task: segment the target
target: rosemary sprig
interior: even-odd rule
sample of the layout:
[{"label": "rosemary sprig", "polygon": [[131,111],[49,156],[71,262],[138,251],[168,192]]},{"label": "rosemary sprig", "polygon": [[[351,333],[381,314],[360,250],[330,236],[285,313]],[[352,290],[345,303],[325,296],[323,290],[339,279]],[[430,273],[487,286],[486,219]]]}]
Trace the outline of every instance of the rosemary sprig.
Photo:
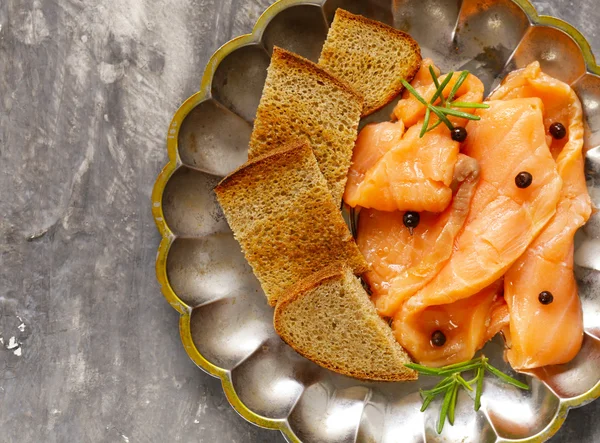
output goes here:
[{"label": "rosemary sprig", "polygon": [[[429,66],[429,71],[431,76],[433,80],[433,82],[436,88],[436,92],[441,89],[440,86],[439,81],[435,72],[432,65]],[[441,97],[441,102],[444,107],[446,102],[445,99],[442,94]]]},{"label": "rosemary sprig", "polygon": [[[424,121],[419,137],[420,138],[422,138],[425,134],[429,125],[430,116],[431,112],[428,106],[426,109],[424,120]],[[440,121],[442,120],[438,120],[438,122]]]},{"label": "rosemary sprig", "polygon": [[[462,71],[447,97],[444,97],[444,90],[451,80],[455,72],[449,72],[446,76],[444,80],[440,83],[432,67],[433,66],[429,66],[429,71],[436,89],[429,103],[405,80],[401,80],[404,87],[421,103],[426,107],[425,115],[421,131],[419,137],[421,138],[427,133],[443,123],[451,130],[455,128],[446,116],[449,115],[470,120],[480,120],[479,116],[469,113],[457,110],[452,108],[461,108],[484,109],[490,106],[484,103],[453,101],[454,97],[463,83],[469,75],[469,71]],[[438,121],[431,125],[429,125],[432,113],[438,117]],[[436,104],[439,99],[440,104]]]},{"label": "rosemary sprig", "polygon": [[[412,363],[404,365],[425,375],[444,377],[439,383],[429,390],[419,390],[423,401],[421,412],[425,411],[436,396],[443,395],[443,400],[437,425],[438,434],[442,432],[446,419],[453,425],[459,388],[461,387],[468,391],[473,392],[471,384],[475,384],[474,410],[479,411],[481,404],[481,398],[484,376],[486,371],[496,376],[503,381],[524,390],[528,390],[529,386],[505,374],[491,365],[485,355],[481,356],[468,361],[439,368],[434,368]],[[468,381],[463,378],[461,372],[475,371],[475,378]]]}]

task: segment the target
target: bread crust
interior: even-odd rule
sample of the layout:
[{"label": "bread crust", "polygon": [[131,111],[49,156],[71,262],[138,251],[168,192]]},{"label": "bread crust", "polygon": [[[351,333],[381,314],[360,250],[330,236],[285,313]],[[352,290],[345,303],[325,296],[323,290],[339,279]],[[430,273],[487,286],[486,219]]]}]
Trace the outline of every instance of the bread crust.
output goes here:
[{"label": "bread crust", "polygon": [[[270,305],[274,306],[280,296],[288,287],[327,265],[342,262],[346,263],[357,273],[368,271],[368,265],[359,250],[337,206],[330,197],[326,182],[319,170],[311,148],[306,143],[295,142],[251,160],[223,179],[214,189],[216,196],[248,262],[259,280]],[[278,192],[286,192],[293,197],[293,202],[280,202]]]},{"label": "bread crust", "polygon": [[362,103],[364,99],[362,95],[341,79],[328,72],[317,64],[299,55],[277,46],[275,46],[273,50],[273,57],[280,60],[300,67],[312,73],[320,79],[325,81],[330,82],[346,92],[356,100]]},{"label": "bread crust", "polygon": [[361,95],[347,84],[314,63],[304,58],[279,47],[275,47],[267,73],[267,77],[255,119],[249,147],[249,159],[260,156],[290,142],[300,140],[310,144],[336,204],[341,201],[347,179],[347,173],[351,163],[352,153],[358,133],[358,126],[364,101]]},{"label": "bread crust", "polygon": [[277,162],[281,158],[286,158],[291,162],[293,158],[303,158],[311,155],[312,151],[307,143],[300,141],[295,141],[287,145],[277,148],[272,151],[256,157],[249,160],[222,179],[215,187],[214,190],[217,195],[226,199],[227,197],[225,193],[226,189],[238,181],[243,181],[248,175],[253,175],[256,168],[260,169],[267,165]]},{"label": "bread crust", "polygon": [[[419,70],[421,64],[422,58],[419,45],[409,34],[377,21],[372,20],[362,16],[353,14],[343,9],[338,8],[331,28],[321,54],[319,61],[319,65],[336,73],[344,81],[348,81],[334,69],[335,61],[333,55],[337,42],[331,42],[332,29],[335,27],[341,27],[356,26],[369,28],[375,32],[387,35],[390,41],[396,45],[400,42],[405,42],[417,61],[407,66],[408,70],[404,78],[409,83]],[[402,92],[404,88],[399,78],[396,83],[391,85],[392,89],[384,95],[379,96],[373,103],[369,103],[365,93],[363,110],[361,116],[365,117],[373,113],[382,108],[389,103]],[[351,85],[361,93],[358,87]],[[368,77],[368,71],[364,74]]]},{"label": "bread crust", "polygon": [[[250,142],[249,161],[221,180],[214,190],[237,240],[267,296],[269,304],[275,307],[273,325],[283,340],[300,354],[329,370],[359,379],[378,381],[404,381],[417,379],[417,373],[401,365],[411,360],[394,338],[385,321],[381,319],[354,275],[368,271],[368,266],[338,211],[338,205],[344,190],[360,117],[368,115],[392,101],[403,89],[399,79],[393,82],[384,75],[379,97],[368,105],[360,90],[336,72],[327,69],[328,54],[326,41],[319,65],[284,49],[275,46]],[[311,352],[310,341],[299,349],[288,332],[283,313],[308,294],[312,295],[296,311],[320,316],[320,311],[311,310],[313,301],[343,306],[346,310],[334,311],[347,329],[345,312],[363,311],[353,321],[368,328],[367,338],[353,344],[347,357],[345,349]],[[390,39],[380,44],[380,56],[390,54],[386,50],[401,41],[404,46],[393,54],[408,54],[403,66],[394,65],[393,73],[401,72],[409,82],[419,70],[421,59],[419,46],[408,34],[378,22],[338,9],[335,20],[353,30],[369,29]],[[384,363],[376,365],[362,356],[379,355]],[[346,337],[337,329],[335,343],[348,344]],[[361,68],[364,61],[358,53],[356,67]],[[333,298],[314,299],[324,293]],[[317,292],[322,285],[331,292]],[[348,299],[334,298],[341,294],[349,295]],[[318,328],[322,323],[312,322],[312,328]],[[282,193],[292,200],[281,200]],[[328,198],[328,189],[334,199]],[[270,192],[279,187],[280,192]]]},{"label": "bread crust", "polygon": [[[391,374],[378,374],[376,375],[366,372],[355,371],[348,368],[341,368],[332,364],[332,363],[319,358],[297,347],[294,342],[285,332],[283,324],[283,313],[289,306],[309,292],[331,281],[339,281],[343,280],[349,271],[346,266],[337,264],[329,266],[299,282],[289,289],[279,300],[275,308],[273,323],[276,331],[284,341],[298,353],[308,359],[329,370],[351,377],[363,380],[376,381],[387,381],[392,382],[417,380],[418,374],[414,371],[405,367],[403,371]],[[394,341],[395,345],[402,349],[400,345]]]}]

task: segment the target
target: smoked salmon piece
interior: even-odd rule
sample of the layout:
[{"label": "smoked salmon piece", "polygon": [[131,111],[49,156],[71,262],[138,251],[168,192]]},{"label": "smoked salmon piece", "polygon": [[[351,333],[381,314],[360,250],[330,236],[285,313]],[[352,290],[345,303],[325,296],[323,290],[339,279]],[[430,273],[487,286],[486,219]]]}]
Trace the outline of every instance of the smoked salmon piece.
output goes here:
[{"label": "smoked salmon piece", "polygon": [[[471,359],[478,350],[507,324],[508,318],[502,316],[502,311],[501,307],[506,305],[500,294],[503,282],[499,280],[471,297],[460,299],[452,303],[427,306],[416,315],[404,317],[400,315],[395,317],[392,326],[396,338],[413,358],[417,359],[420,364],[436,367],[457,363]],[[440,347],[434,346],[431,341],[433,331],[442,331],[446,339],[444,345]],[[496,321],[490,321],[495,312]]]},{"label": "smoked salmon piece", "polygon": [[[409,128],[405,133],[402,122],[393,123],[385,122],[366,126],[358,136],[353,156],[353,164],[350,170],[343,200],[352,207],[358,206],[385,211],[419,211],[442,212],[449,204],[452,197],[450,186],[459,150],[459,143],[451,140],[449,130],[441,125],[419,138],[420,126],[416,125]],[[380,158],[373,162],[381,152],[385,152]]]},{"label": "smoked salmon piece", "polygon": [[[452,198],[452,191],[450,187],[459,151],[459,143],[452,140],[449,129],[442,124],[420,137],[426,107],[406,91],[394,110],[394,114],[398,121],[367,125],[360,133],[356,142],[343,201],[352,207],[372,208],[381,211],[416,211],[443,212],[448,206]],[[426,59],[411,84],[429,101],[435,93],[435,86],[429,70],[430,65],[438,76],[440,71],[433,66],[431,60]],[[456,100],[480,103],[483,97],[483,84],[474,75],[468,75],[455,96]],[[461,73],[457,72],[444,90],[447,96]],[[457,124],[464,124],[464,120],[453,117],[449,119]],[[432,116],[430,126],[436,122],[437,118]],[[446,77],[442,75],[440,82]]]},{"label": "smoked salmon piece", "polygon": [[[492,287],[522,254],[555,214],[562,187],[562,182],[547,144],[543,123],[543,104],[539,98],[522,98],[510,100],[489,102],[490,108],[477,111],[482,120],[469,122],[467,129],[469,135],[464,145],[463,153],[477,160],[481,168],[481,174],[464,227],[454,242],[452,255],[433,279],[405,302],[394,316],[393,328],[397,339],[417,361],[434,366],[454,363],[470,358],[477,347],[472,347],[473,323],[468,312],[461,316],[458,310],[451,319],[452,327],[441,332],[452,336],[452,351],[446,351],[446,346],[436,347],[430,342],[432,334],[441,324],[426,321],[432,311],[454,309],[447,306],[463,301],[460,305],[465,311],[481,309],[485,311],[486,304],[474,295],[488,300],[494,298],[486,288]],[[535,178],[530,186],[525,189],[517,188],[514,178],[522,171],[529,171]],[[463,344],[461,353],[456,347]]]},{"label": "smoked salmon piece", "polygon": [[[372,289],[372,300],[381,316],[391,317],[395,338],[419,364],[442,366],[468,360],[495,335],[502,331],[507,343],[506,356],[514,369],[530,369],[570,361],[580,349],[583,336],[582,312],[573,270],[573,241],[576,230],[590,218],[591,206],[584,175],[582,107],[575,93],[568,85],[542,73],[538,62],[508,75],[502,85],[491,95],[488,109],[466,110],[481,117],[477,122],[448,117],[456,125],[465,125],[468,135],[462,146],[452,141],[448,130],[443,124],[419,138],[426,107],[406,90],[391,116],[395,121],[366,126],[358,137],[344,199],[350,206],[360,207],[357,242],[371,269],[363,277]],[[440,83],[445,79],[427,58],[411,84],[425,100],[430,100],[436,89],[428,68],[432,68]],[[458,91],[455,101],[482,102],[483,84],[470,74]],[[420,211],[420,223],[410,231],[403,223],[404,211]],[[524,172],[531,174],[531,183],[517,185]],[[556,122],[564,125],[566,137],[557,137]],[[455,74],[444,91],[446,96],[459,76]],[[431,114],[430,126],[438,120]]]},{"label": "smoked salmon piece", "polygon": [[[540,97],[544,106],[544,127],[548,128],[555,122],[561,122],[567,130],[566,138],[555,140],[548,131],[547,137],[563,183],[556,213],[545,228],[505,275],[505,296],[510,314],[510,348],[507,352],[507,358],[514,369],[529,369],[548,365],[565,363],[573,359],[581,347],[583,336],[582,312],[573,270],[573,241],[575,233],[588,219],[591,213],[591,204],[584,177],[582,107],[574,91],[566,84],[542,73],[538,62],[534,62],[524,69],[511,73],[499,89],[492,95],[491,99],[508,99],[520,97]],[[539,297],[544,290],[552,293],[552,301],[548,304],[541,304]],[[533,180],[537,179],[534,171]]]},{"label": "smoked salmon piece", "polygon": [[403,302],[429,282],[439,271],[452,254],[454,242],[468,215],[470,204],[479,176],[479,166],[475,160],[461,154],[455,169],[455,180],[457,189],[451,205],[441,214],[423,213],[419,224],[411,233],[403,223],[404,212],[385,212],[367,209],[360,210],[357,238],[359,248],[372,269],[363,276],[370,286],[372,293],[371,299],[382,316],[392,316]]}]

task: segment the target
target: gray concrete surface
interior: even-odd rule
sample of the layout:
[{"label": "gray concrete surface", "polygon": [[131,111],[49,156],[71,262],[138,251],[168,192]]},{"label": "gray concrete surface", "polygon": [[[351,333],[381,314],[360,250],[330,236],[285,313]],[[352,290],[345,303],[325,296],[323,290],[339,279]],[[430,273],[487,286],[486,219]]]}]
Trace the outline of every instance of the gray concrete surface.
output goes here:
[{"label": "gray concrete surface", "polygon": [[[163,300],[154,277],[154,261],[159,238],[150,214],[150,192],[156,176],[166,160],[164,138],[170,118],[184,98],[195,92],[204,66],[212,52],[231,37],[247,32],[270,0],[89,0],[0,0],[0,336],[0,442],[283,442],[278,432],[258,429],[238,416],[227,403],[218,381],[198,370],[188,358],[179,341],[176,312]],[[559,16],[582,30],[600,55],[600,5],[597,0],[565,1],[534,1],[541,13]],[[600,442],[599,401],[571,413],[554,442]]]}]

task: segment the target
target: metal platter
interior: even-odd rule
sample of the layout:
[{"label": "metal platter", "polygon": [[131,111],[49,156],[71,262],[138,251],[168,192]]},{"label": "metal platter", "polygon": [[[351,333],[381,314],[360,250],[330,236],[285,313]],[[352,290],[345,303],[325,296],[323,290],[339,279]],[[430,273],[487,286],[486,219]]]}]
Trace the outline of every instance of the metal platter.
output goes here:
[{"label": "metal platter", "polygon": [[[186,351],[199,367],[222,380],[223,389],[233,407],[246,419],[262,427],[279,429],[290,442],[419,442],[458,441],[462,442],[545,441],[560,428],[570,408],[582,406],[600,396],[600,216],[596,213],[577,235],[575,258],[577,277],[584,310],[585,337],[583,349],[571,364],[544,368],[526,376],[532,389],[527,392],[487,379],[480,412],[475,413],[466,392],[459,395],[455,426],[445,426],[442,436],[434,431],[439,404],[421,414],[418,388],[432,386],[433,380],[404,383],[365,383],[329,372],[298,355],[278,338],[272,326],[272,311],[230,231],[212,191],[215,183],[247,159],[247,146],[274,44],[316,61],[336,8],[340,7],[392,25],[408,32],[420,43],[423,55],[433,58],[443,71],[468,69],[482,79],[489,93],[509,71],[539,59],[544,71],[572,85],[582,101],[585,113],[586,175],[594,207],[600,207],[600,72],[586,40],[575,28],[556,18],[539,16],[528,0],[279,0],[262,15],[251,33],[229,41],[212,56],[204,73],[199,91],[185,101],[172,120],[167,139],[169,162],[158,177],[152,195],[152,211],[162,237],[155,269],[165,297],[180,314],[180,332]],[[483,350],[502,371],[511,371],[502,358],[503,343],[495,339]],[[369,117],[368,121],[386,120],[391,112],[390,106]]]}]

